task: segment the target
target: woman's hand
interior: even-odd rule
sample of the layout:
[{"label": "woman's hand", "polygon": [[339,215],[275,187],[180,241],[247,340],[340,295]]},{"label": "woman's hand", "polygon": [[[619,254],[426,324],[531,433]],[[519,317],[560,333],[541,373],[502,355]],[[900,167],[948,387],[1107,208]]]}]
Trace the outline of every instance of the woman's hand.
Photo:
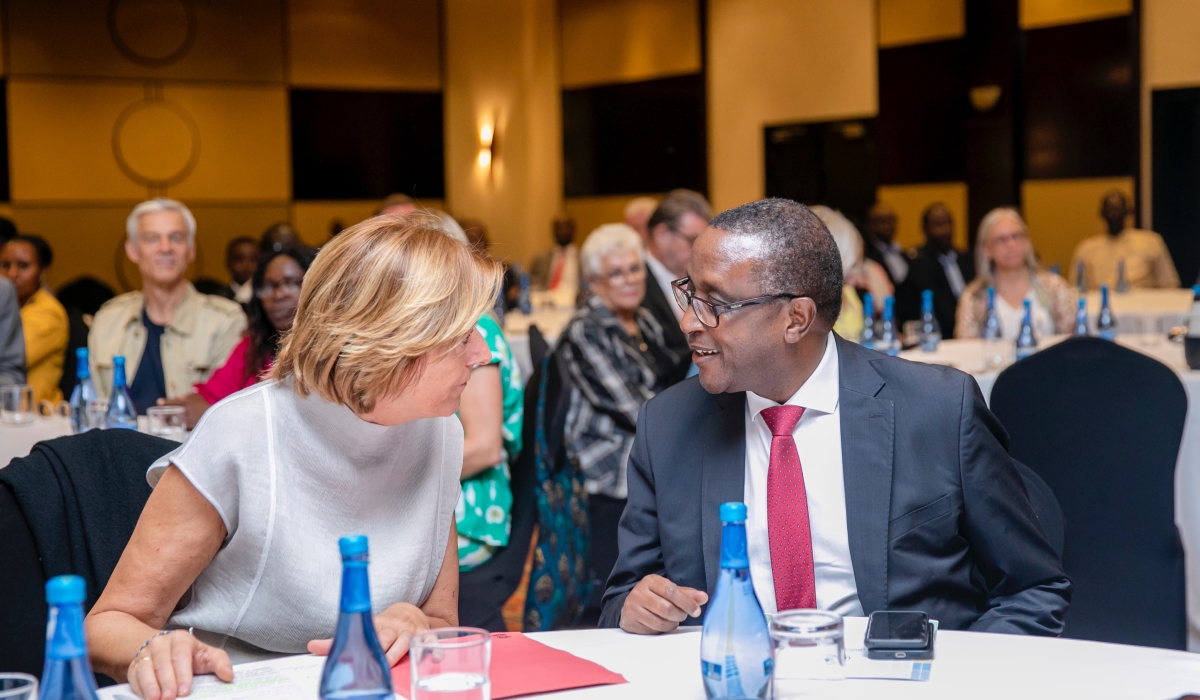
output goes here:
[{"label": "woman's hand", "polygon": [[[408,652],[412,635],[431,630],[430,620],[420,608],[408,603],[397,603],[373,618],[378,638],[386,656],[389,666],[395,666],[403,657]],[[327,655],[332,645],[332,639],[311,640],[307,646],[308,652],[319,655]]]},{"label": "woman's hand", "polygon": [[126,675],[132,691],[146,700],[169,700],[190,694],[193,675],[213,673],[220,679],[227,682],[233,681],[233,667],[226,652],[198,641],[185,630],[178,630],[171,633],[155,636],[130,664]]}]

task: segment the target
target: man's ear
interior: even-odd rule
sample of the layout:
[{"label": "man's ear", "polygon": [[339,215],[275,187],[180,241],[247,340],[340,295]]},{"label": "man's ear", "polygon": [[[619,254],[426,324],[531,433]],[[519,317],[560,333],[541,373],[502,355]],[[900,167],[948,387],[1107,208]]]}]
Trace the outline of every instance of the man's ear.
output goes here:
[{"label": "man's ear", "polygon": [[135,265],[139,263],[138,251],[136,245],[126,237],[125,244],[125,251],[129,260],[135,264]]},{"label": "man's ear", "polygon": [[812,331],[819,321],[815,301],[808,297],[794,298],[787,302],[788,323],[785,329],[785,341],[793,344],[798,342]]}]

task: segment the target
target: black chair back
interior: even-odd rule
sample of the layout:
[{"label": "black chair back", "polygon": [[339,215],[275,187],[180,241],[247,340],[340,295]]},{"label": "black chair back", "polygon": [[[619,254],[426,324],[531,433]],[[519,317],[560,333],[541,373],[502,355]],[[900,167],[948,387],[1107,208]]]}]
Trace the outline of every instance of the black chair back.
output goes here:
[{"label": "black chair back", "polygon": [[549,349],[548,343],[536,325],[530,325],[527,331],[528,335],[531,364],[532,368],[537,368],[541,367]]},{"label": "black chair back", "polygon": [[1031,504],[1041,526],[1056,554],[1061,558],[1064,552],[1065,536],[1065,525],[1063,512],[1052,490],[1040,476],[1026,465],[1014,459],[1015,464],[1030,498]]},{"label": "black chair back", "polygon": [[1139,353],[1096,338],[1072,338],[1008,367],[998,378],[991,394],[991,408],[1009,432],[1011,454],[1041,476],[1053,491],[1070,526],[1063,552],[1064,567],[1074,586],[1064,637],[1180,649],[1186,646],[1186,614],[1183,552],[1175,522],[1174,474],[1187,408],[1187,397],[1179,378],[1166,366]]}]

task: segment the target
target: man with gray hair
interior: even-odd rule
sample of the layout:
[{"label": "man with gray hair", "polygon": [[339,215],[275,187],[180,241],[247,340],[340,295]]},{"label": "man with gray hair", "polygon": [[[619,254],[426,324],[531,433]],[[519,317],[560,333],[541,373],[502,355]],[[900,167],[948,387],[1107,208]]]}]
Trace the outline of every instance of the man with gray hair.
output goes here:
[{"label": "man with gray hair", "polygon": [[647,248],[647,261],[646,291],[643,307],[650,311],[663,329],[667,347],[680,358],[680,366],[668,384],[672,384],[685,376],[691,362],[686,337],[679,324],[683,313],[672,300],[671,282],[686,275],[694,242],[705,230],[712,215],[711,207],[705,198],[697,192],[685,189],[676,189],[668,193],[658,205],[648,222],[649,238]]},{"label": "man with gray hair", "polygon": [[130,392],[139,415],[162,399],[184,396],[225,362],[246,327],[246,318],[239,304],[233,301],[199,293],[184,276],[195,255],[196,220],[186,206],[174,200],[158,198],[137,205],[126,220],[126,254],[140,271],[143,290],[126,293],[106,302],[95,315],[88,337],[89,357],[98,395],[106,399],[112,386],[113,356],[124,356]]},{"label": "man with gray hair", "polygon": [[600,624],[642,634],[666,633],[681,624],[698,624],[720,573],[721,503],[745,502],[748,562],[755,591],[766,613],[811,607],[859,616],[879,610],[922,610],[946,629],[1055,636],[1062,632],[1072,586],[1038,520],[1018,469],[1007,451],[1007,434],[987,407],[973,378],[961,371],[889,357],[840,338],[831,329],[840,312],[843,282],[841,256],[826,226],[806,207],[790,200],[768,198],[717,215],[696,242],[687,277],[672,285],[700,376],[681,382],[642,405],[627,469],[628,501],[619,525],[619,557],[608,582]]}]

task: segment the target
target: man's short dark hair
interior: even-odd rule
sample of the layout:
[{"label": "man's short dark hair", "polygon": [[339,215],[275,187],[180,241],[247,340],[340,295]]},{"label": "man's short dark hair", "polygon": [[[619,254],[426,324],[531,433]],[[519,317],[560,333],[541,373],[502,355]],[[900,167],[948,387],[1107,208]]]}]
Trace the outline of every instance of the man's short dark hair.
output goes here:
[{"label": "man's short dark hair", "polygon": [[230,258],[235,250],[240,245],[249,245],[253,247],[257,250],[259,246],[258,242],[251,238],[243,236],[239,236],[229,241],[226,248],[226,259]]},{"label": "man's short dark hair", "polygon": [[659,224],[666,224],[671,230],[678,230],[680,222],[684,215],[690,212],[698,216],[707,222],[712,218],[711,206],[702,195],[694,191],[686,189],[676,189],[667,193],[658,205],[648,221],[647,229],[651,231]]},{"label": "man's short dark hair", "polygon": [[921,217],[922,229],[927,228],[930,217],[937,211],[945,211],[950,214],[949,208],[943,202],[934,202],[924,209]]},{"label": "man's short dark hair", "polygon": [[759,261],[763,295],[780,293],[797,294],[812,298],[816,304],[819,316],[832,326],[841,312],[843,281],[842,260],[835,241],[823,222],[804,205],[788,199],[771,198],[753,202],[725,211],[711,220],[710,226],[735,236],[755,238],[762,243],[765,253]]},{"label": "man's short dark hair", "polygon": [[47,241],[40,236],[32,234],[18,234],[7,240],[17,242],[24,242],[30,245],[34,249],[38,262],[39,267],[43,269],[50,267],[53,261],[53,252],[51,247]]}]

